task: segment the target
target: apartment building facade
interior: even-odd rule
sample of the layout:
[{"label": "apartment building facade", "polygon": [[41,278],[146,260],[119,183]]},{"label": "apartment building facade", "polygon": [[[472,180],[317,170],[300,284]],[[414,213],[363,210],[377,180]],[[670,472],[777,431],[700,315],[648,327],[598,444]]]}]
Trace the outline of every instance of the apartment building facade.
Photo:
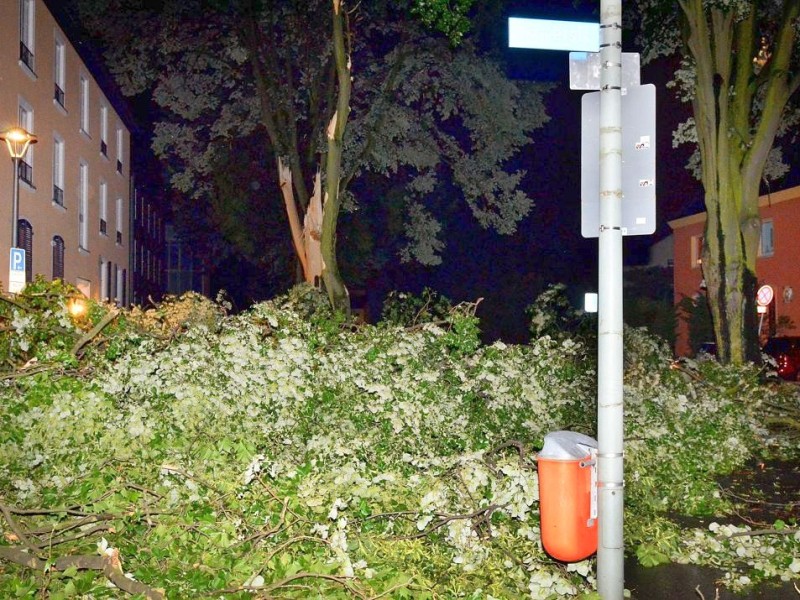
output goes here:
[{"label": "apartment building facade", "polygon": [[160,301],[167,290],[167,276],[166,259],[168,242],[166,237],[167,225],[166,202],[163,196],[163,188],[160,192],[151,186],[137,184],[137,177],[134,171],[131,202],[131,224],[130,271],[131,303],[142,306]]},{"label": "apartment building facade", "polygon": [[[800,185],[759,197],[759,211],[761,219],[761,234],[759,252],[756,263],[756,271],[759,286],[768,284],[773,290],[773,300],[768,303],[761,319],[762,337],[778,334],[798,335],[798,329],[786,330],[787,325],[793,324],[796,328],[800,328],[800,224]],[[705,293],[701,259],[706,213],[704,212],[669,221],[674,237],[674,299],[676,306],[684,297],[697,297]],[[688,323],[679,320],[677,333],[676,352],[679,356],[690,354]]]},{"label": "apartment building facade", "polygon": [[[9,153],[0,147],[0,281],[4,290],[8,289],[12,227],[17,227],[18,247],[25,248],[27,281],[40,274],[49,279],[60,279],[77,286],[86,296],[127,304],[130,294],[130,130],[47,7],[43,0],[3,0],[0,4],[0,133],[19,126],[37,137],[37,143],[29,147],[15,174]],[[12,224],[13,176],[19,177],[18,222]]]}]

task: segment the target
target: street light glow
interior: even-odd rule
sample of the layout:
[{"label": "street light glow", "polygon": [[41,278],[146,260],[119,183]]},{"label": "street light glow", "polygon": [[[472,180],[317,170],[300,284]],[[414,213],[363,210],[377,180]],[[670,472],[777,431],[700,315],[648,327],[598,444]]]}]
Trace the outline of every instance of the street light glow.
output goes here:
[{"label": "street light glow", "polygon": [[24,129],[16,127],[0,133],[0,140],[5,141],[12,159],[20,159],[24,157],[28,149],[29,145],[37,143],[38,139],[35,135],[31,134]]},{"label": "street light glow", "polygon": [[38,142],[37,137],[24,129],[19,127],[15,127],[0,133],[0,141],[5,141],[12,159],[13,169],[13,186],[12,203],[11,226],[12,231],[11,240],[11,246],[12,250],[18,246],[18,217],[19,195],[19,162],[25,155],[30,145]]}]

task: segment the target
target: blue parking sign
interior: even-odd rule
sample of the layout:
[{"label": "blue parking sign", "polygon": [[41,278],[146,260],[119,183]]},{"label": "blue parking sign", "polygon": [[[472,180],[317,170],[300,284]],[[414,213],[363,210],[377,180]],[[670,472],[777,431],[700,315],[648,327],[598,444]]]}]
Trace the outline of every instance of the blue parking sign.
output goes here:
[{"label": "blue parking sign", "polygon": [[18,248],[11,248],[10,259],[11,271],[25,271],[25,253],[24,249]]},{"label": "blue parking sign", "polygon": [[9,262],[9,286],[8,291],[11,293],[19,293],[24,289],[26,281],[26,259],[25,250],[20,248],[11,248]]}]

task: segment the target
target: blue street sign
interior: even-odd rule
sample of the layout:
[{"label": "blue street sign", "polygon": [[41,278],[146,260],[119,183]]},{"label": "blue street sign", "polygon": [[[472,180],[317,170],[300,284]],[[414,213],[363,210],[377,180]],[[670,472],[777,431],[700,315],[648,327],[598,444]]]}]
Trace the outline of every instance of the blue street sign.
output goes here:
[{"label": "blue street sign", "polygon": [[10,259],[11,271],[25,272],[25,253],[24,249],[18,248],[11,248]]},{"label": "blue street sign", "polygon": [[9,280],[8,291],[11,293],[19,293],[24,289],[26,281],[26,259],[25,250],[20,248],[11,248],[9,260]]}]

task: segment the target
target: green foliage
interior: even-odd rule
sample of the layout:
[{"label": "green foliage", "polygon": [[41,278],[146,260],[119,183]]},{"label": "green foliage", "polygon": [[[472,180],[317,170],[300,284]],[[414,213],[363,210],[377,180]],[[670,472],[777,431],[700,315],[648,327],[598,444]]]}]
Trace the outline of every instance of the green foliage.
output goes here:
[{"label": "green foliage", "polygon": [[29,283],[24,290],[13,299],[0,295],[0,354],[3,358],[0,364],[0,372],[36,362],[54,362],[70,367],[73,362],[71,350],[85,330],[107,309],[90,302],[89,318],[77,319],[72,317],[68,310],[68,303],[84,297],[77,289],[60,281],[50,282],[38,275],[34,282]]},{"label": "green foliage", "polygon": [[408,327],[427,322],[433,323],[445,321],[452,310],[452,304],[450,300],[436,291],[426,287],[419,296],[406,292],[391,291],[383,303],[381,318],[384,323],[404,327]]},{"label": "green foliage", "polygon": [[475,0],[415,0],[414,7],[412,12],[420,18],[425,25],[445,34],[454,45],[459,43],[470,27],[470,21],[468,17],[468,12]]},{"label": "green foliage", "polygon": [[590,341],[593,334],[594,319],[589,315],[575,309],[567,295],[567,289],[565,284],[550,284],[546,290],[539,295],[534,303],[525,310],[530,319],[530,334],[535,338],[546,336],[561,340],[573,337],[577,337]]},{"label": "green foliage", "polygon": [[[2,516],[3,546],[20,548],[19,530],[51,565],[44,578],[4,556],[0,597],[119,597],[99,570],[56,569],[58,559],[118,551],[125,572],[150,588],[165,588],[167,598],[279,596],[283,597],[534,598],[593,597],[592,559],[567,566],[556,564],[540,549],[538,485],[532,453],[547,432],[568,428],[592,434],[596,371],[581,340],[542,336],[523,346],[479,345],[473,304],[454,307],[438,322],[344,328],[315,289],[302,287],[235,317],[209,301],[193,297],[172,300],[149,311],[124,311],[86,346],[77,369],[28,372],[18,369],[0,382],[0,494],[17,530]],[[714,484],[714,478],[743,464],[766,442],[758,411],[777,394],[750,371],[697,362],[676,370],[664,342],[639,329],[626,330],[626,540],[644,563],[708,558],[736,575],[756,568],[765,577],[796,577],[800,539],[786,534],[775,539],[736,537],[712,544],[716,531],[683,531],[665,519],[672,512],[719,515],[729,508]]]}]

